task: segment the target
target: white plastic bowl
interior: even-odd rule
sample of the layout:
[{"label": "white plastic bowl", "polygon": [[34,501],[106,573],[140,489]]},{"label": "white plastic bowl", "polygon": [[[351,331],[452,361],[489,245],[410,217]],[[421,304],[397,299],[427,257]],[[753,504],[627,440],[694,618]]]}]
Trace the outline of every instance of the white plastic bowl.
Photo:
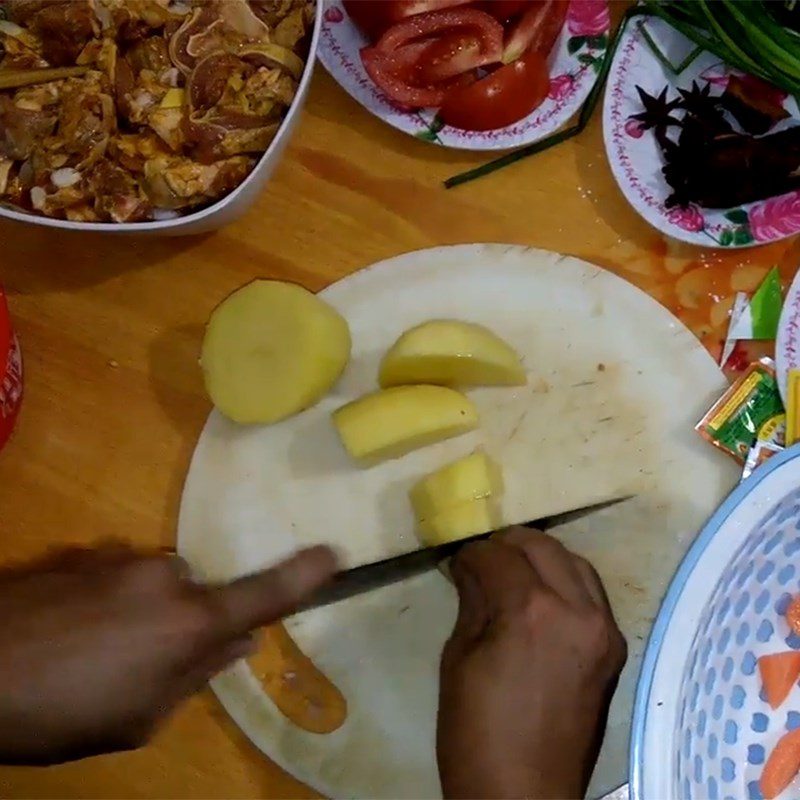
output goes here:
[{"label": "white plastic bowl", "polygon": [[296,125],[306,98],[316,60],[323,9],[321,0],[317,0],[314,27],[303,74],[300,81],[297,93],[275,137],[252,171],[238,187],[215,203],[202,209],[168,220],[131,223],[97,222],[77,222],[50,218],[18,210],[0,204],[0,218],[12,219],[24,223],[65,230],[94,231],[109,233],[137,233],[161,235],[177,235],[194,234],[216,229],[240,217],[253,202],[272,174],[287,144]]},{"label": "white plastic bowl", "polygon": [[[736,488],[707,523],[677,571],[655,623],[644,658],[635,704],[631,745],[631,799],[640,800],[762,800],[758,782],[767,755],[786,731],[800,727],[800,689],[796,686],[779,709],[772,711],[764,699],[756,661],[761,655],[800,648],[800,638],[792,633],[783,615],[791,597],[800,592],[800,444],[776,456]],[[779,800],[795,800],[800,794],[800,777],[782,794]]]}]

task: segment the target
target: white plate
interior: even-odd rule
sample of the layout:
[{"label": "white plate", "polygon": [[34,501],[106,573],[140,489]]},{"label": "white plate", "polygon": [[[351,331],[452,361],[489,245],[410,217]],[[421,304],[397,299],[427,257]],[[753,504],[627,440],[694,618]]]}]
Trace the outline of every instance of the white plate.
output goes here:
[{"label": "white plate", "polygon": [[[656,57],[640,31],[643,24],[672,64],[679,64],[695,45],[660,19],[632,19],[623,35],[612,64],[603,109],[603,129],[607,155],[615,178],[626,199],[641,216],[660,231],[682,241],[708,247],[746,247],[780,240],[800,231],[800,192],[794,192],[741,206],[724,209],[704,209],[694,206],[684,209],[666,209],[664,204],[671,191],[662,174],[663,158],[652,131],[642,131],[640,125],[630,117],[644,110],[635,87],[640,85],[649,95],[657,95],[667,85],[670,97],[677,96],[677,88],[690,89],[693,79],[702,87],[712,83],[712,92],[721,93],[732,71],[714,55],[704,52],[678,77],[668,73]],[[784,104],[791,117],[775,126],[772,132],[796,124],[800,116],[795,98],[787,97]]]},{"label": "white plate", "polygon": [[[504,468],[503,512],[507,519],[519,522],[634,490],[639,497],[559,529],[558,536],[597,565],[629,643],[631,655],[612,708],[608,733],[592,788],[599,795],[625,781],[632,698],[644,641],[670,577],[697,530],[739,475],[734,463],[698,437],[692,426],[727,385],[723,375],[693,335],[652,298],[614,275],[586,262],[520,246],[466,245],[409,253],[371,267],[328,288],[322,295],[347,317],[353,334],[353,359],[337,389],[315,408],[275,426],[242,428],[212,412],[197,447],[184,491],[178,529],[179,550],[199,573],[216,580],[256,570],[304,544],[334,542],[349,565],[378,559],[416,547],[407,489],[418,476],[483,444]],[[349,716],[342,728],[327,736],[304,733],[278,712],[244,662],[217,678],[212,686],[233,718],[261,749],[290,772],[329,797],[437,797],[439,790],[434,758],[438,655],[455,618],[456,594],[444,577],[434,573],[293,618],[287,625],[300,646],[347,697]],[[405,328],[435,317],[457,317],[490,326],[519,350],[530,376],[527,388],[471,390],[483,422],[480,430],[363,471],[351,464],[338,441],[328,414],[340,404],[375,388],[379,357]]]},{"label": "white plate", "polygon": [[787,378],[789,370],[800,368],[800,270],[795,276],[785,298],[780,317],[776,339],[776,373],[779,389],[785,406],[787,402]]},{"label": "white plate", "polygon": [[446,126],[442,128],[435,118],[435,109],[405,112],[388,100],[368,76],[360,59],[359,50],[369,43],[352,22],[338,0],[326,0],[319,51],[319,59],[335,79],[350,95],[369,111],[394,127],[416,137],[448,147],[472,150],[491,150],[512,148],[536,142],[558,129],[579,109],[589,92],[607,47],[610,22],[607,0],[572,0],[566,22],[550,56],[550,89],[548,98],[529,116],[507,127],[487,132],[464,131]]},{"label": "white plate", "polygon": [[[734,798],[762,799],[757,785],[766,757],[783,733],[800,725],[800,692],[795,688],[785,703],[774,712],[763,700],[756,662],[761,655],[800,648],[800,638],[791,633],[782,613],[800,585],[796,554],[800,549],[800,448],[795,447],[773,458],[733,492],[708,522],[676,574],[654,626],[646,653],[636,699],[631,750],[631,797],[635,800]],[[780,796],[782,800],[797,798],[800,780]]]}]

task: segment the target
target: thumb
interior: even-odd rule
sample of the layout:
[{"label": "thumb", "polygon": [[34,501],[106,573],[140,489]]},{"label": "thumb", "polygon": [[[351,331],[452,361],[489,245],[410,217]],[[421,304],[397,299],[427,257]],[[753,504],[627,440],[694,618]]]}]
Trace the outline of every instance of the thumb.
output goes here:
[{"label": "thumb", "polygon": [[267,570],[243,577],[216,589],[217,601],[222,610],[227,629],[224,634],[231,637],[239,636],[253,629],[270,624],[292,612],[317,589],[329,581],[337,569],[337,559],[332,550],[325,546],[318,546],[301,551],[291,558]]},{"label": "thumb", "polygon": [[452,635],[451,640],[464,642],[471,641],[479,637],[489,622],[489,616],[485,597],[480,584],[476,576],[459,554],[450,561],[450,572],[458,592],[459,600],[458,614]]}]

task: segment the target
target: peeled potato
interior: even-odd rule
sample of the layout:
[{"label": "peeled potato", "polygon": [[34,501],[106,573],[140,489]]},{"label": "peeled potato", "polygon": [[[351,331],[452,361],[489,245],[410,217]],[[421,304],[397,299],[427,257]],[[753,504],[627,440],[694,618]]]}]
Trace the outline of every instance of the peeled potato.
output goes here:
[{"label": "peeled potato", "polygon": [[419,537],[424,546],[432,546],[495,530],[503,526],[498,506],[493,497],[485,497],[467,501],[444,510],[428,519],[419,521]]},{"label": "peeled potato", "polygon": [[333,419],[342,441],[349,454],[355,459],[372,462],[401,456],[413,450],[475,429],[478,424],[477,410],[469,399],[457,391],[443,387],[422,385],[396,387],[369,394],[342,407],[333,413]]},{"label": "peeled potato", "polygon": [[270,280],[256,280],[233,293],[217,307],[210,317],[203,342],[201,360],[207,391],[215,406],[226,416],[238,423],[272,423],[299,412],[312,405],[328,392],[344,370],[349,358],[351,342],[347,323],[332,307],[299,285]]},{"label": "peeled potato", "polygon": [[501,493],[502,485],[500,469],[484,452],[478,451],[445,466],[428,475],[416,483],[410,491],[410,497],[417,519],[426,520],[447,509],[472,500],[484,498]]},{"label": "peeled potato", "polygon": [[454,320],[434,320],[422,324],[403,333],[385,356],[381,364],[379,379],[382,387],[412,384],[465,385],[525,385],[526,375],[519,357],[512,347],[488,329],[478,324]]}]

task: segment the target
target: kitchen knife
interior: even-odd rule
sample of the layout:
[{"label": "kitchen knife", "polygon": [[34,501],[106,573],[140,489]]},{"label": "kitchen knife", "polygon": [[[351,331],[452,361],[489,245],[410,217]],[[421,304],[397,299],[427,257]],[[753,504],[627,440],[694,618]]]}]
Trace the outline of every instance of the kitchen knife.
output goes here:
[{"label": "kitchen knife", "polygon": [[[318,591],[298,612],[320,607],[409,578],[437,567],[441,562],[453,556],[466,544],[490,537],[493,531],[413,551],[404,554],[339,572],[329,584]],[[524,526],[542,530],[547,530],[624,501],[630,499],[629,495],[528,522]]]}]

